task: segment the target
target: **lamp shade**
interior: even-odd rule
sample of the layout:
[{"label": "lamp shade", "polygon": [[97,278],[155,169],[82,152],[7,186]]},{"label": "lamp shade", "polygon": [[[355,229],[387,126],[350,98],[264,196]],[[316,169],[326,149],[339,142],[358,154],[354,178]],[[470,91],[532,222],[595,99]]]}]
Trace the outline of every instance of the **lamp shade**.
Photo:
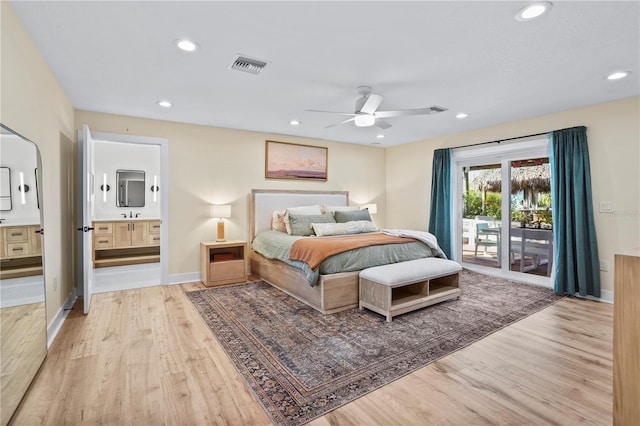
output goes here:
[{"label": "lamp shade", "polygon": [[231,217],[231,205],[224,205],[214,204],[211,208],[211,217],[218,218],[227,218]]},{"label": "lamp shade", "polygon": [[369,214],[373,215],[377,214],[377,204],[373,203],[369,204],[366,204],[361,206],[361,209],[368,209],[369,213]]}]

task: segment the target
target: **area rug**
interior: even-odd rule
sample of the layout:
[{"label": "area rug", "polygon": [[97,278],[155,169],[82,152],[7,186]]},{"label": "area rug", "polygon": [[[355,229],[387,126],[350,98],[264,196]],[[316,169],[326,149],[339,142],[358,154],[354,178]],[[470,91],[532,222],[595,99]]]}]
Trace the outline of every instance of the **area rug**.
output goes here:
[{"label": "area rug", "polygon": [[275,424],[282,425],[298,425],[303,424],[430,363],[560,300],[550,289],[515,282],[463,270],[461,278],[462,299],[438,304],[410,313],[394,317],[393,322],[387,323],[384,317],[369,311],[354,309],[330,315],[324,315],[264,282],[258,282],[193,291],[186,293]]}]

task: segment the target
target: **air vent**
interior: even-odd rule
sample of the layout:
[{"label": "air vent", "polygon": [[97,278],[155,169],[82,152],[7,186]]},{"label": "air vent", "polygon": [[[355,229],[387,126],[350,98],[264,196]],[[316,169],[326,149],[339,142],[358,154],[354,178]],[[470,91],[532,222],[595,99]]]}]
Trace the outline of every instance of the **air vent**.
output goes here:
[{"label": "air vent", "polygon": [[448,110],[448,109],[443,107],[437,106],[433,106],[428,109],[430,109],[430,113],[428,114],[433,114],[443,112]]},{"label": "air vent", "polygon": [[258,74],[265,68],[267,64],[266,62],[241,56],[239,56],[230,67],[232,69],[249,73],[254,74]]}]

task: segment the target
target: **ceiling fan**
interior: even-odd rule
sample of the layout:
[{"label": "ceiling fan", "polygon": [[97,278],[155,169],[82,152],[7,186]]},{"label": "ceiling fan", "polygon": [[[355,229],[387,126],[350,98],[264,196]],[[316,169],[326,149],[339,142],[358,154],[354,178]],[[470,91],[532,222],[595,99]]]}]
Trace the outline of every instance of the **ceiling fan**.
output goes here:
[{"label": "ceiling fan", "polygon": [[436,106],[422,108],[399,110],[379,111],[377,110],[383,99],[382,95],[372,94],[370,86],[360,86],[356,90],[361,97],[356,100],[355,113],[314,110],[306,110],[312,112],[317,112],[344,115],[350,116],[350,118],[340,122],[325,127],[328,128],[333,127],[353,121],[356,126],[361,127],[365,127],[376,126],[385,130],[393,126],[384,119],[394,117],[415,115],[432,114],[442,112],[447,110],[447,108]]}]

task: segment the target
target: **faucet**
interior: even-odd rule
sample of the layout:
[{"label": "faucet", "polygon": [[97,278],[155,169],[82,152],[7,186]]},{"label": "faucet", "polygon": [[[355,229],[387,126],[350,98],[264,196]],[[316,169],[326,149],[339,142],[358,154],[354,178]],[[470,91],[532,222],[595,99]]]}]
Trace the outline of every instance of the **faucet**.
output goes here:
[{"label": "faucet", "polygon": [[141,213],[136,213],[135,217],[138,218],[140,214]]},{"label": "faucet", "polygon": [[133,211],[130,211],[129,218],[132,218],[133,217],[132,212]]}]

